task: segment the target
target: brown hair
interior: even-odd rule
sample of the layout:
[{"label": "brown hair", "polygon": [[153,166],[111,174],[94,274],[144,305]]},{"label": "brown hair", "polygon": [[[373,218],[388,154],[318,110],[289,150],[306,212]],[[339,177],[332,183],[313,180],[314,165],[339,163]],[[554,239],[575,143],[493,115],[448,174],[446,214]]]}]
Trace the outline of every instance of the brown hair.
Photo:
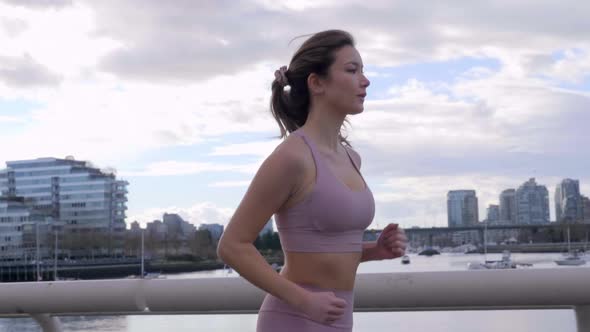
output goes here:
[{"label": "brown hair", "polygon": [[[270,105],[271,112],[278,124],[281,132],[280,138],[286,137],[290,133],[303,126],[309,114],[310,96],[307,84],[307,79],[310,74],[314,73],[322,77],[327,77],[329,68],[335,62],[335,52],[345,46],[354,46],[354,39],[350,33],[340,30],[327,30],[315,34],[305,41],[295,53],[292,58],[285,74],[290,88],[286,92],[280,79],[275,79],[271,85],[272,93]],[[340,141],[349,146],[351,145],[340,132]]]}]

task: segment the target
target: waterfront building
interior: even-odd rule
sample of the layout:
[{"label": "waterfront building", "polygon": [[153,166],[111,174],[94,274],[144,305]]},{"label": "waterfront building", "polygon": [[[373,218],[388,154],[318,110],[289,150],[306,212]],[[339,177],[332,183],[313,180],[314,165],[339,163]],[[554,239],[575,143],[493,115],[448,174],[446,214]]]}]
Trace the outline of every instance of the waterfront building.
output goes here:
[{"label": "waterfront building", "polygon": [[39,240],[39,253],[40,257],[47,257],[51,248],[45,240],[52,232],[50,231],[59,229],[51,216],[49,217],[31,207],[30,202],[21,197],[10,196],[0,196],[0,260],[33,260],[36,256],[37,240]]},{"label": "waterfront building", "polygon": [[590,199],[587,197],[582,195],[581,198],[582,204],[582,208],[583,214],[582,212],[583,217],[583,221],[586,223],[590,223]]},{"label": "waterfront building", "polygon": [[199,228],[198,229],[199,231],[203,230],[207,230],[210,232],[212,240],[216,243],[218,242],[224,230],[224,226],[223,225],[214,223],[215,224],[200,224]]},{"label": "waterfront building", "polygon": [[130,232],[133,233],[141,233],[142,231],[142,229],[138,221],[132,221],[134,222],[130,223]]},{"label": "waterfront building", "polygon": [[478,201],[475,190],[453,190],[448,192],[447,199],[448,227],[456,227],[477,225],[479,221],[478,210]]},{"label": "waterfront building", "polygon": [[21,256],[23,249],[23,225],[29,221],[30,210],[24,205],[22,198],[18,199],[10,199],[6,197],[0,197],[0,258],[5,258],[17,255]]},{"label": "waterfront building", "polygon": [[480,244],[480,237],[478,231],[469,230],[467,231],[458,231],[451,233],[451,235],[452,241],[454,246],[460,246],[468,244],[477,245],[475,244]]},{"label": "waterfront building", "polygon": [[486,217],[487,222],[491,224],[495,224],[499,222],[500,220],[500,209],[499,205],[496,205],[492,204],[488,206],[487,211],[487,219]]},{"label": "waterfront building", "polygon": [[500,223],[505,224],[517,224],[516,213],[516,193],[515,189],[505,189],[500,195],[499,199],[500,205],[499,209],[500,215]]},{"label": "waterfront building", "polygon": [[555,205],[556,221],[569,223],[578,222],[582,222],[584,218],[582,196],[580,195],[579,182],[578,180],[570,179],[564,179],[556,186],[555,195]]},{"label": "waterfront building", "polygon": [[164,213],[163,218],[163,223],[165,226],[167,232],[171,234],[179,235],[183,238],[186,239],[192,235],[196,230],[196,227],[192,224],[186,221],[181,217],[177,214],[173,213]]},{"label": "waterfront building", "polygon": [[164,239],[167,233],[166,225],[160,220],[155,220],[146,224],[146,232],[149,237],[155,240],[160,240]]},{"label": "waterfront building", "polygon": [[113,170],[100,170],[89,162],[75,160],[72,156],[64,159],[52,158],[41,158],[30,160],[12,161],[6,162],[7,168],[0,171],[0,194],[5,197],[23,197],[26,202],[27,207],[36,213],[50,218],[55,225],[63,228],[69,235],[85,233],[88,238],[96,240],[100,237],[106,238],[104,243],[92,245],[102,247],[100,251],[106,254],[115,253],[119,250],[125,229],[126,196],[128,182],[116,178]]},{"label": "waterfront building", "polygon": [[531,178],[516,190],[516,202],[517,224],[546,224],[550,222],[548,192],[545,186],[539,185],[535,182],[535,178]]}]

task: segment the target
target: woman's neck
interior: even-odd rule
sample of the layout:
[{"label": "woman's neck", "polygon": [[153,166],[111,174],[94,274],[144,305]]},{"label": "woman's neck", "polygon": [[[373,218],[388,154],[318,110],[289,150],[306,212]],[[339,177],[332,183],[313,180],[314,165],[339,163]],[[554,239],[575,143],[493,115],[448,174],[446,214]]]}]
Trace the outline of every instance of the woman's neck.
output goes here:
[{"label": "woman's neck", "polygon": [[305,124],[302,128],[314,141],[318,145],[333,152],[337,153],[341,144],[340,139],[340,130],[345,118],[335,112],[331,112],[327,109],[320,109],[316,106],[315,108],[311,108]]}]

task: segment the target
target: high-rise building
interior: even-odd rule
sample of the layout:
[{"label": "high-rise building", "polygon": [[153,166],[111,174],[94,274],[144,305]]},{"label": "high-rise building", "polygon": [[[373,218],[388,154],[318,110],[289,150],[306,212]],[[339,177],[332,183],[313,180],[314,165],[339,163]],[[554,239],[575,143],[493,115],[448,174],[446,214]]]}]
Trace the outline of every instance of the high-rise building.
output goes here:
[{"label": "high-rise building", "polygon": [[556,222],[581,222],[583,219],[583,207],[579,187],[579,181],[571,179],[564,179],[556,186],[555,197],[555,202]]},{"label": "high-rise building", "polygon": [[146,226],[146,234],[151,238],[157,240],[162,240],[166,238],[167,233],[167,229],[166,224],[165,224],[160,220],[153,220],[152,222],[148,222]]},{"label": "high-rise building", "polygon": [[176,213],[164,213],[162,220],[157,220],[147,223],[146,228],[146,232],[151,238],[159,240],[169,239],[186,240],[192,237],[196,231],[196,228],[193,224],[186,221]]},{"label": "high-rise building", "polygon": [[204,230],[208,230],[210,233],[213,241],[216,242],[218,241],[223,233],[224,229],[224,226],[220,224],[200,224],[199,228],[198,229],[199,231]]},{"label": "high-rise building", "polygon": [[17,254],[21,254],[23,247],[23,224],[29,221],[29,216],[30,212],[22,200],[9,199],[6,197],[0,197],[0,257],[9,257]]},{"label": "high-rise building", "polygon": [[166,227],[166,231],[171,234],[176,234],[186,238],[191,236],[196,231],[196,227],[192,224],[186,221],[181,217],[177,214],[173,213],[164,213],[163,218],[163,222]]},{"label": "high-rise building", "polygon": [[47,257],[49,248],[45,240],[52,228],[55,224],[51,217],[39,213],[30,206],[30,202],[22,197],[8,196],[0,196],[0,258],[16,259],[21,260],[30,260],[37,256],[36,248],[37,248],[36,242],[40,237],[39,246],[39,257]]},{"label": "high-rise building", "polygon": [[583,214],[582,212],[583,217],[583,221],[586,223],[590,223],[590,199],[587,197],[582,195],[581,198],[582,204],[582,208]]},{"label": "high-rise building", "polygon": [[516,199],[515,197],[516,193],[515,189],[507,189],[501,192],[499,199],[500,205],[499,209],[500,211],[500,223],[507,224],[517,224],[516,213]]},{"label": "high-rise building", "polygon": [[75,160],[72,156],[65,159],[49,158],[6,162],[7,168],[0,171],[0,192],[2,196],[11,197],[23,197],[32,209],[52,218],[55,224],[73,232],[101,231],[108,235],[111,240],[121,240],[125,230],[125,220],[127,185],[126,181],[118,180],[112,171],[98,169],[88,162]]},{"label": "high-rise building", "polygon": [[130,225],[130,227],[129,231],[133,233],[141,233],[143,230],[140,225],[138,221],[133,221]]},{"label": "high-rise building", "polygon": [[478,201],[475,190],[453,190],[448,192],[447,199],[448,227],[459,227],[476,225],[479,221],[478,210]]},{"label": "high-rise building", "polygon": [[548,192],[545,186],[539,185],[535,182],[535,178],[532,178],[520,186],[516,191],[516,202],[517,224],[546,224],[550,222]]},{"label": "high-rise building", "polygon": [[178,214],[172,213],[164,213],[162,221],[165,226],[166,230],[166,232],[170,235],[178,236],[182,236],[184,233],[183,225],[185,222]]},{"label": "high-rise building", "polygon": [[487,211],[487,221],[490,223],[498,223],[500,219],[500,209],[499,205],[494,205],[492,204],[488,206]]}]

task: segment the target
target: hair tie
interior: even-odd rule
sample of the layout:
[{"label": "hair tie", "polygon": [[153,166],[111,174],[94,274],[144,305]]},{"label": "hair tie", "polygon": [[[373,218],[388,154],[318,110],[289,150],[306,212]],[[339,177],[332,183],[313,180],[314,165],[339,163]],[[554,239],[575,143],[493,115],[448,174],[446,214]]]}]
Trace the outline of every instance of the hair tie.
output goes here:
[{"label": "hair tie", "polygon": [[274,73],[276,81],[283,87],[288,86],[289,84],[286,74],[287,68],[286,66],[283,66],[274,72],[276,73]]}]

